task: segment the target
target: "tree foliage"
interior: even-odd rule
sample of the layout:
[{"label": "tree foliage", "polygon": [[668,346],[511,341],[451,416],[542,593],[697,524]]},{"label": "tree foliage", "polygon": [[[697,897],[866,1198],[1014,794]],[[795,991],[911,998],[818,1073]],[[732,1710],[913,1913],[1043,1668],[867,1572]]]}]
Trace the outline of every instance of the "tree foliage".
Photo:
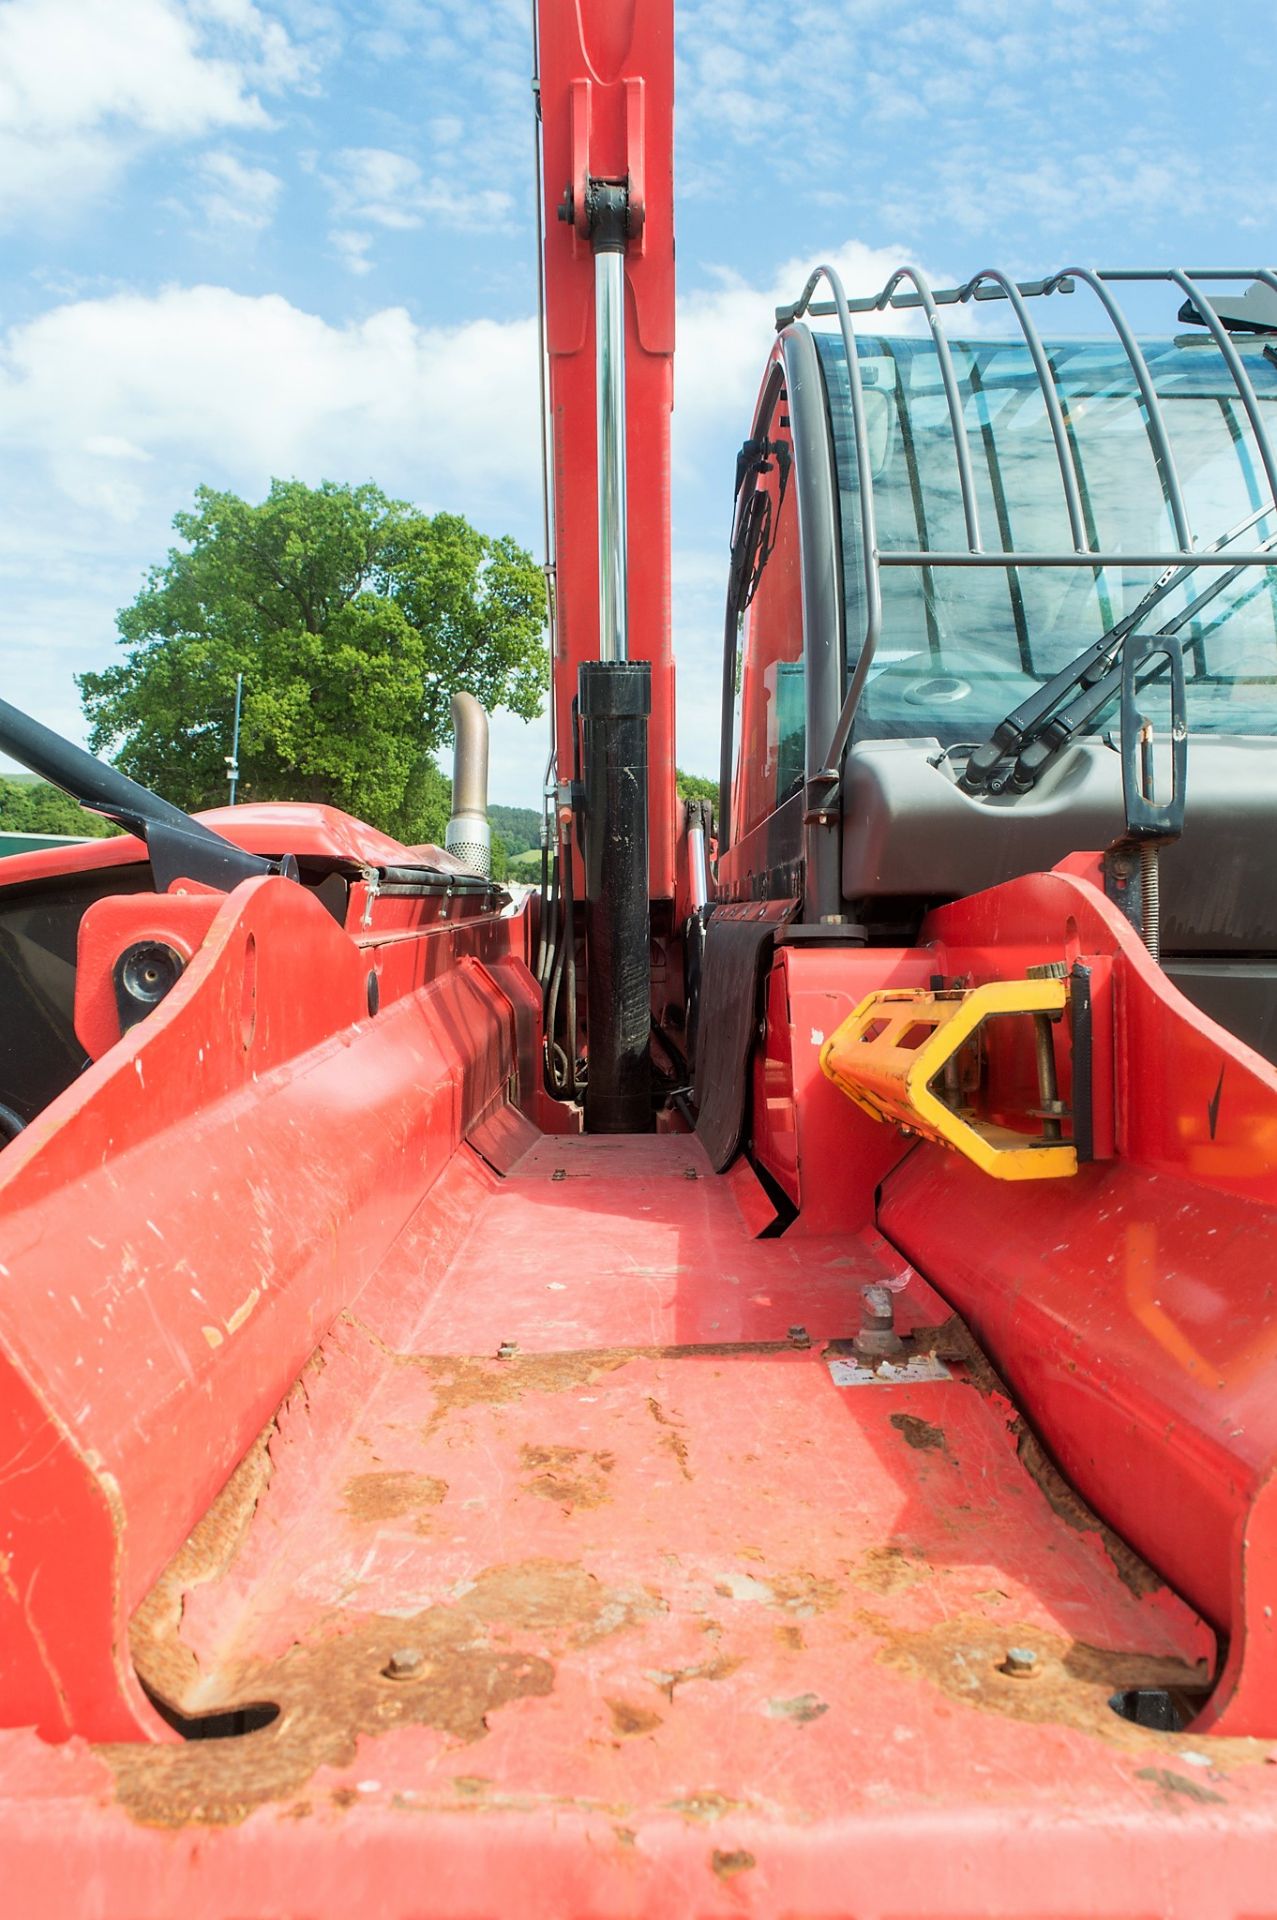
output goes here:
[{"label": "tree foliage", "polygon": [[490,710],[501,705],[528,719],[540,712],[546,680],[544,581],[530,556],[509,538],[483,535],[458,514],[425,514],[374,487],[275,480],[261,505],[205,487],[173,524],[182,541],[118,618],[124,661],[78,679],[94,752],[109,754],[124,771],[189,809],[225,802],[236,674],[244,674],[239,796],[242,800],[288,798],[329,802],[409,841],[442,838],[449,790],[432,753],[451,733],[450,698],[457,689],[470,691]]},{"label": "tree foliage", "polygon": [[689,774],[678,768],[676,772],[676,789],[678,797],[681,801],[709,800],[717,810],[719,794],[719,783],[706,777]]},{"label": "tree foliage", "polygon": [[41,835],[65,835],[80,838],[106,837],[120,830],[98,814],[82,809],[77,801],[57,787],[41,780],[24,780],[0,777],[0,830]]},{"label": "tree foliage", "polygon": [[493,803],[489,808],[489,816],[495,835],[498,831],[511,859],[531,848],[539,852],[541,841],[542,815],[531,808],[516,807]]}]

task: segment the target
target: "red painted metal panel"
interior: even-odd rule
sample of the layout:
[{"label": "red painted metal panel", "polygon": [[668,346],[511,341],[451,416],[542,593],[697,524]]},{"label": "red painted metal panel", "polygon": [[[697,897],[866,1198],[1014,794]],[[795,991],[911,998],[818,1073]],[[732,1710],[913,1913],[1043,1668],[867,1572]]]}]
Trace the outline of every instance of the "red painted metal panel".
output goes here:
[{"label": "red painted metal panel", "polygon": [[1277,1455],[1277,1408],[1270,1389],[1277,1323],[1271,1278],[1277,1234],[1277,1072],[1244,1044],[1205,1018],[1178,993],[1097,888],[1070,872],[1023,879],[942,909],[926,923],[939,971],[982,979],[1019,977],[1036,960],[1107,958],[1113,975],[1112,1070],[1106,1086],[1116,1091],[1115,1160],[1082,1168],[1073,1180],[995,1187],[966,1161],[924,1144],[885,1182],[879,1218],[885,1231],[974,1326],[1066,1472],[1096,1508],[1229,1637],[1229,1665],[1211,1707],[1211,1721],[1231,1731],[1277,1736],[1277,1660],[1272,1623],[1274,1550],[1270,1486]]},{"label": "red painted metal panel", "polygon": [[[513,1010],[485,971],[466,959],[369,1020],[366,958],[316,901],[291,882],[251,881],[221,903],[214,925],[173,992],[6,1149],[0,1179],[4,1223],[0,1332],[12,1481],[3,1517],[12,1694],[0,1694],[0,1713],[9,1725],[37,1714],[42,1730],[120,1737],[156,1730],[129,1670],[123,1624],[161,1565],[222,1484],[333,1318],[351,1299],[466,1129],[506,1095],[515,1060]],[[181,903],[150,901],[161,916]]]},{"label": "red painted metal panel", "polygon": [[870,992],[886,986],[925,987],[936,965],[935,955],[923,949],[859,949],[835,946],[827,948],[780,947],[769,981],[765,1042],[756,1050],[753,1073],[753,1153],[801,1212],[791,1231],[818,1233],[869,1224],[874,1216],[875,1190],[885,1174],[908,1149],[909,1143],[850,1104],[819,1068],[822,1043]]},{"label": "red painted metal panel", "polygon": [[598,657],[598,528],[592,256],[588,240],[556,214],[570,184],[581,209],[583,177],[626,178],[642,197],[643,228],[625,256],[630,656],[652,662],[652,711],[649,733],[649,806],[652,896],[667,899],[674,891],[674,672],[670,641],[669,427],[674,339],[673,152],[673,19],[668,0],[540,0],[538,57],[544,150],[546,295],[555,500],[557,635],[553,693],[560,779],[572,775],[572,708],[580,663]]}]

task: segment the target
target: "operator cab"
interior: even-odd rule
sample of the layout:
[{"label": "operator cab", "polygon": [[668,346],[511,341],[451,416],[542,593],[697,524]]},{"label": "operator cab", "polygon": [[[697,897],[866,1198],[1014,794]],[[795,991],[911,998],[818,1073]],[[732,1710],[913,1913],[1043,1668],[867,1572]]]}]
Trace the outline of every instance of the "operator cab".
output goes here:
[{"label": "operator cab", "polygon": [[[1039,338],[1023,297],[1014,302],[1018,331],[946,340],[937,326],[858,335],[852,322],[828,332],[789,317],[771,357],[739,468],[726,628],[719,894],[728,899],[806,895],[803,918],[859,921],[872,941],[909,943],[929,907],[1112,844],[1125,822],[1115,690],[1097,704],[1084,676],[1041,735],[1047,744],[983,779],[989,744],[1007,718],[1041,703],[1043,689],[1108,635],[1119,659],[1124,630],[1165,636],[1182,654],[1190,744],[1185,831],[1162,855],[1162,959],[1183,992],[1270,1057],[1277,1057],[1277,870],[1268,853],[1277,829],[1277,525],[1272,448],[1277,424],[1277,333],[1263,319],[1205,325],[1189,304],[1181,333],[1134,342],[1122,320],[1101,339]],[[1169,748],[1168,691],[1152,673],[1142,693]],[[833,890],[813,901],[819,851]],[[1024,296],[1070,290],[1060,279],[1015,291]],[[937,306],[970,299],[974,286],[936,299]],[[1116,305],[1101,285],[1102,317]],[[892,304],[851,301],[850,312]]]}]

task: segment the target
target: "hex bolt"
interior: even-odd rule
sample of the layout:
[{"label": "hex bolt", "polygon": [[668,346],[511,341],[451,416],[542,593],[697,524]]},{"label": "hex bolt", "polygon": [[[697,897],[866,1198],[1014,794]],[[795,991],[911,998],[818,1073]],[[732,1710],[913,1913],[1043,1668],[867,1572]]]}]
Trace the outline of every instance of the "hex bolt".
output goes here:
[{"label": "hex bolt", "polygon": [[810,1335],[804,1325],[791,1325],[788,1330],[788,1340],[793,1347],[804,1350],[809,1349],[811,1344]]},{"label": "hex bolt", "polygon": [[1022,1648],[1009,1648],[999,1670],[1010,1677],[1021,1678],[1032,1677],[1037,1670],[1037,1656],[1034,1650]]},{"label": "hex bolt", "polygon": [[883,1331],[892,1329],[894,1324],[894,1304],[890,1291],[885,1285],[878,1283],[864,1287],[862,1295],[863,1309],[863,1322],[867,1330]]},{"label": "hex bolt", "polygon": [[518,1350],[517,1342],[510,1340],[503,1340],[498,1347],[496,1355],[497,1360],[508,1360],[514,1357]]},{"label": "hex bolt", "polygon": [[392,1652],[386,1665],[382,1670],[384,1677],[395,1680],[407,1680],[415,1677],[421,1672],[424,1662],[423,1652],[417,1647],[405,1647]]}]

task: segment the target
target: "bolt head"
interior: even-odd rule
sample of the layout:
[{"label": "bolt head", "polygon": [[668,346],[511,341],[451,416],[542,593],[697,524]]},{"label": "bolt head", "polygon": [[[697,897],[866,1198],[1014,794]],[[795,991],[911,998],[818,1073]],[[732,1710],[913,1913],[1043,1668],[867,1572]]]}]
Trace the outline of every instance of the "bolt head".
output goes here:
[{"label": "bolt head", "polygon": [[871,1284],[862,1289],[862,1322],[867,1329],[890,1329],[894,1323],[894,1301],[890,1289],[881,1284]]},{"label": "bolt head", "polygon": [[1037,1671],[1037,1654],[1032,1649],[1020,1648],[1009,1648],[1000,1670],[1011,1677],[1022,1678],[1030,1677]]},{"label": "bolt head", "polygon": [[398,1680],[411,1679],[421,1673],[424,1665],[424,1656],[420,1648],[406,1647],[393,1651],[382,1673],[388,1678]]}]

